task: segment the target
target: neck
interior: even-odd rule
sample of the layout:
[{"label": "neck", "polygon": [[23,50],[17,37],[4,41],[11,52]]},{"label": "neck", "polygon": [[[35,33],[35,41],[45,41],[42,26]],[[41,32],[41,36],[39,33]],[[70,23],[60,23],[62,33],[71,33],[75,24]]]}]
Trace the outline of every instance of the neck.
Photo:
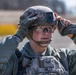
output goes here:
[{"label": "neck", "polygon": [[40,46],[35,42],[31,40],[30,43],[31,48],[32,48],[35,53],[40,54],[45,51],[46,47],[42,47]]}]

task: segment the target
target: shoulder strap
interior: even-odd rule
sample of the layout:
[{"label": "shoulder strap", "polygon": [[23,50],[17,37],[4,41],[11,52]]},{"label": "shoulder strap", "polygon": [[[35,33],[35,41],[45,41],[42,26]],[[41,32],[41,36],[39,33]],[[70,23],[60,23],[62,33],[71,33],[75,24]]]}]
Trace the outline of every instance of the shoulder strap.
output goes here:
[{"label": "shoulder strap", "polygon": [[22,53],[18,50],[20,49],[16,49],[15,53],[18,59],[18,66],[17,75],[19,75],[20,73],[23,74],[21,72],[23,71],[22,60],[23,60]]},{"label": "shoulder strap", "polygon": [[21,51],[20,53],[19,49],[16,49],[15,53],[18,59],[18,62],[22,61],[23,57]]},{"label": "shoulder strap", "polygon": [[15,52],[17,56],[18,60],[19,69],[20,68],[26,67],[29,63],[30,65],[30,63],[32,59],[26,56],[22,55],[22,53],[17,49]]},{"label": "shoulder strap", "polygon": [[63,66],[64,66],[67,71],[68,71],[68,61],[67,57],[66,50],[65,48],[59,48],[61,49],[57,49],[56,52],[57,56],[58,54],[59,60]]}]

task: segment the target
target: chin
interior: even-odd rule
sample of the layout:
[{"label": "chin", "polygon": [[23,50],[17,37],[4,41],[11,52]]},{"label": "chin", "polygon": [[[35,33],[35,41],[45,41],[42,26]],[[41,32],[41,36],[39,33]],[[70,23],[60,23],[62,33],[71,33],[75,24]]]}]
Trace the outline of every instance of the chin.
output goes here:
[{"label": "chin", "polygon": [[39,44],[43,47],[47,47],[49,45],[47,44]]}]

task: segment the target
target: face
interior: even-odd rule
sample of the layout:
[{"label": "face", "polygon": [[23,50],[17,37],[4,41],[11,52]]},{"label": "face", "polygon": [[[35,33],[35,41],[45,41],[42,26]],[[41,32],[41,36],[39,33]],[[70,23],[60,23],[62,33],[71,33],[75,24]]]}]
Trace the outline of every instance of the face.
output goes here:
[{"label": "face", "polygon": [[50,26],[40,26],[36,27],[33,31],[33,39],[37,42],[39,42],[41,46],[47,46],[52,39],[53,28]]}]

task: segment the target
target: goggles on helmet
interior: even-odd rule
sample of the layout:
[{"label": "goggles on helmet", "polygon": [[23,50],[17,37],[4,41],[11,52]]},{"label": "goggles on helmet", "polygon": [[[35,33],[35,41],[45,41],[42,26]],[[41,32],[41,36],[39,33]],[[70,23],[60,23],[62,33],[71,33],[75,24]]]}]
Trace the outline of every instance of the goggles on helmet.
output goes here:
[{"label": "goggles on helmet", "polygon": [[36,12],[35,14],[37,18],[38,16],[38,19],[29,26],[47,26],[45,25],[49,26],[47,25],[51,26],[55,26],[57,23],[56,19],[53,13],[51,12],[44,12],[46,13],[42,12],[37,13],[39,12]]}]

